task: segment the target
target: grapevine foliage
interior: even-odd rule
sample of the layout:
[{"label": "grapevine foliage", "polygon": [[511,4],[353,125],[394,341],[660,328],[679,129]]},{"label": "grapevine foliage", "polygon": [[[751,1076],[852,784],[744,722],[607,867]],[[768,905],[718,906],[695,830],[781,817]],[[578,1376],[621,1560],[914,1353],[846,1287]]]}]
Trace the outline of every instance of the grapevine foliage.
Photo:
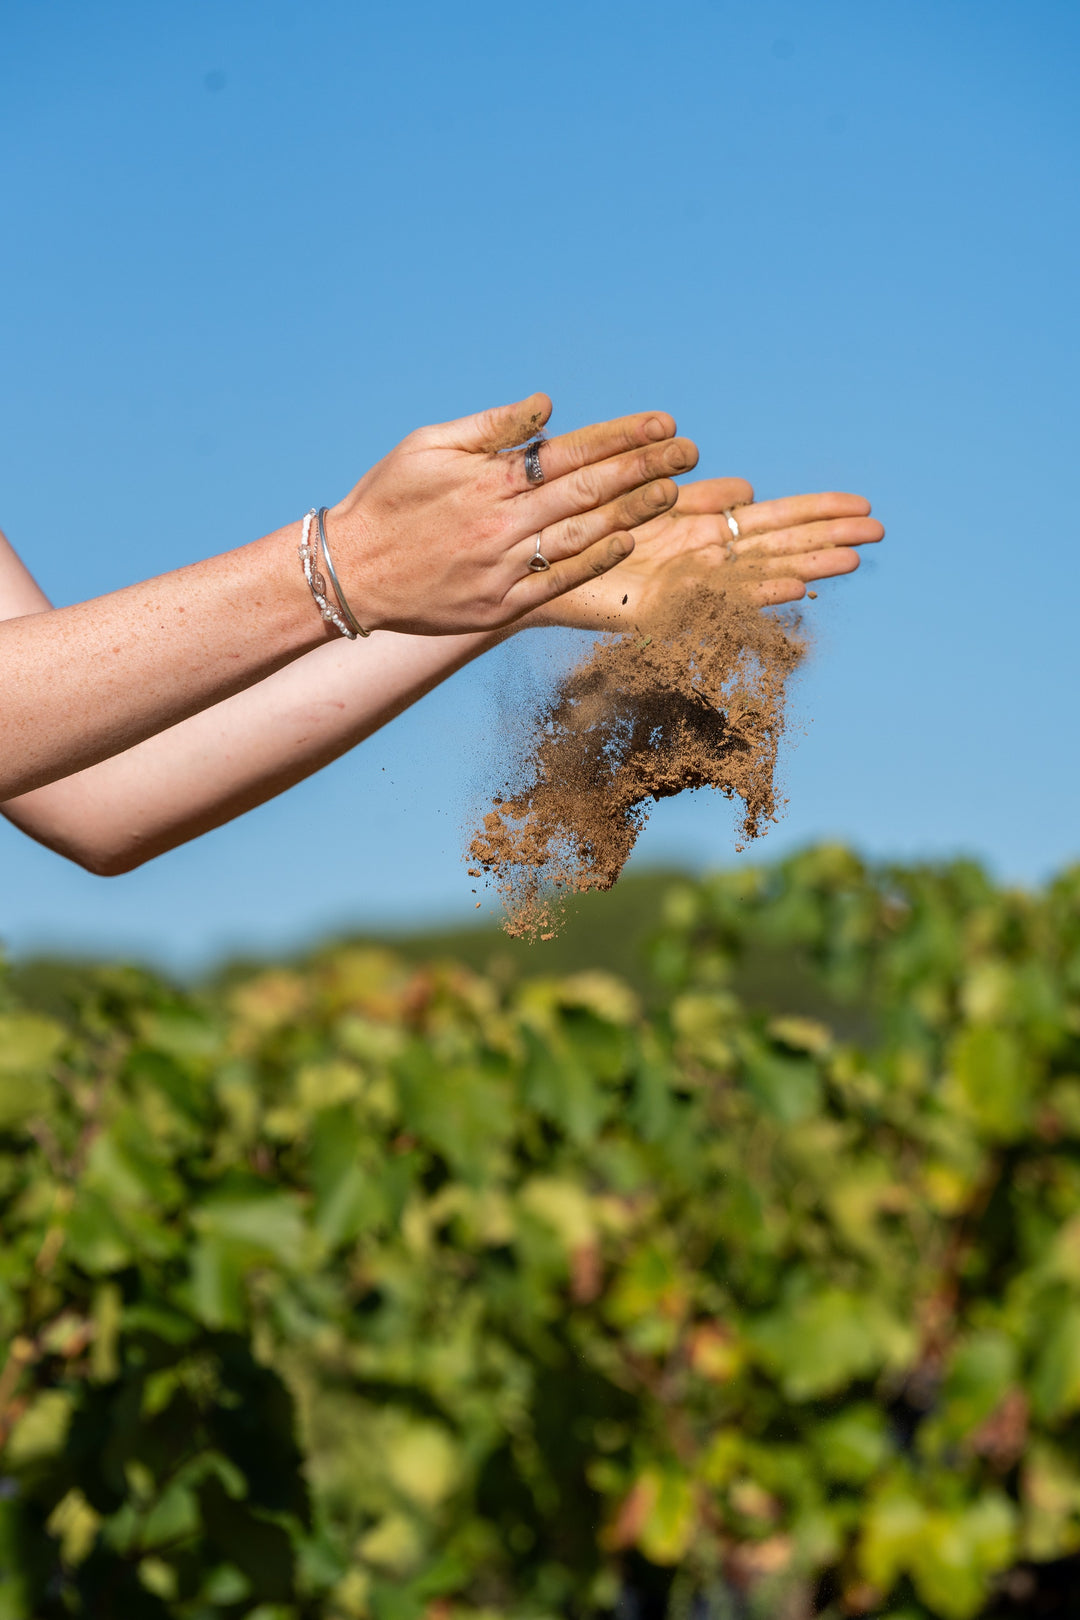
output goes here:
[{"label": "grapevine foliage", "polygon": [[[843,850],[823,847],[776,866],[674,886],[657,921],[654,1007],[603,971],[505,986],[448,962],[417,968],[384,951],[346,947],[189,994],[130,968],[77,974],[64,1009],[47,1015],[0,980],[0,1334],[0,1620],[399,1620],[611,1614],[637,1592],[679,1614],[865,1615],[962,1620],[992,1611],[1022,1576],[1080,1549],[1080,871],[1033,895],[999,891],[977,867],[868,868]],[[751,967],[778,951],[821,990],[817,1016],[757,1012],[737,990]]]}]

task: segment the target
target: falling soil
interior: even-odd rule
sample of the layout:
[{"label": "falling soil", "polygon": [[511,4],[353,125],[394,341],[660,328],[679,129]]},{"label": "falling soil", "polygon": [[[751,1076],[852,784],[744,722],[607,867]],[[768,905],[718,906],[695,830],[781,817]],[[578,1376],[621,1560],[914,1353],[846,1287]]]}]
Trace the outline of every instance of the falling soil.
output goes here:
[{"label": "falling soil", "polygon": [[605,636],[559,684],[539,715],[524,757],[470,844],[469,858],[494,880],[505,901],[507,933],[524,937],[552,938],[567,895],[614,885],[648,818],[651,803],[691,789],[709,787],[743,804],[741,831],[746,840],[759,836],[777,816],[775,777],[778,747],[783,733],[787,682],[806,652],[797,615],[763,611],[736,590],[716,594],[697,582],[667,598],[664,610],[643,629]]}]

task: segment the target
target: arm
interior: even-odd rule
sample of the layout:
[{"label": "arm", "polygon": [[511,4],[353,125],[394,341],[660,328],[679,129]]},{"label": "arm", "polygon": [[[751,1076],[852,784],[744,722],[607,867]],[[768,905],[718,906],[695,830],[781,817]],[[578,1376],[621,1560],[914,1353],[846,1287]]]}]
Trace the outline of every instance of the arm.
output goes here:
[{"label": "arm", "polygon": [[[194,712],[261,679],[326,639],[325,629],[291,563],[297,536],[287,529],[239,551],[59,612],[32,609],[15,616],[6,602],[0,639],[0,794],[7,797],[58,778],[125,749]],[[9,580],[18,566],[5,545],[5,575]],[[18,593],[24,603],[31,589],[25,582]]]},{"label": "arm", "polygon": [[121,874],[241,814],[294,785],[358,744],[500,638],[500,631],[464,635],[432,637],[392,634],[373,639],[358,662],[356,647],[339,639],[315,650],[254,686],[95,766],[0,805],[0,811],[30,836],[100,876]]},{"label": "arm", "polygon": [[[675,437],[671,417],[646,413],[548,441],[543,450],[544,482],[533,487],[526,478],[523,451],[502,452],[537,430],[551,409],[545,395],[526,402],[414,433],[368,473],[329,517],[338,570],[367,627],[433,636],[499,631],[550,598],[613,566],[633,549],[628,529],[674,502],[677,491],[666,474],[692,467],[697,450]],[[0,611],[0,799],[15,798],[128,750],[251,687],[327,641],[328,632],[312,603],[297,561],[298,523],[248,546],[95,601],[57,611]],[[531,574],[526,564],[541,530],[551,570]],[[23,580],[15,592],[25,607],[31,587]],[[9,554],[3,568],[9,579],[18,568]]]},{"label": "arm", "polygon": [[[315,651],[251,689],[96,767],[3,806],[4,813],[31,835],[103,876],[125,871],[244,812],[294,784],[367,737],[456,670],[494,644],[505,631],[451,637],[385,636],[372,643],[361,666],[340,640]],[[803,595],[806,583],[857,568],[855,546],[879,540],[884,532],[861,497],[846,495],[807,496],[754,504],[752,489],[743,480],[703,480],[680,489],[676,507],[637,528],[635,553],[617,572],[571,592],[523,621],[524,625],[556,622],[594,630],[642,620],[674,566],[695,565],[726,585],[740,582],[739,557],[749,571],[744,582],[762,601],[786,601]],[[21,603],[20,611],[38,611],[45,601],[19,563],[6,577],[0,551],[0,601]],[[733,548],[724,510],[735,506],[742,538]]]}]

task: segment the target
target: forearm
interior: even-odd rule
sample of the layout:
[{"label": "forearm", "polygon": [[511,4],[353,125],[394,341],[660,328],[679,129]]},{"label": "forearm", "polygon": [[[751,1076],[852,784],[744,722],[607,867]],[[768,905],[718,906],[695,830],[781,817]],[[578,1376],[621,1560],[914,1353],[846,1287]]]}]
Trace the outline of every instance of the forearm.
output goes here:
[{"label": "forearm", "polygon": [[498,641],[504,631],[440,637],[380,634],[361,646],[334,639],[253,686],[88,769],[2,804],[2,812],[31,836],[103,876],[126,871],[249,810],[317,771],[376,731],[443,680]]},{"label": "forearm", "polygon": [[97,764],[238,693],[326,641],[326,631],[303,580],[297,556],[298,523],[243,548],[78,606],[54,611],[34,611],[27,602],[20,615],[0,621],[0,799],[9,799]]},{"label": "forearm", "polygon": [[[385,633],[359,647],[320,646],[330,634],[315,611],[296,556],[299,523],[235,552],[78,607],[50,612],[11,549],[0,536],[0,799],[13,822],[97,871],[123,870],[270,797],[345,751],[549,600],[596,578],[630,555],[629,530],[671,506],[678,492],[669,475],[692,467],[698,453],[664,413],[646,412],[545,440],[539,477],[522,446],[543,428],[552,407],[545,395],[416,431],[381,460],[327,516],[322,546],[328,574],[330,550],[365,626]],[[297,659],[305,665],[293,678],[285,667]]]}]

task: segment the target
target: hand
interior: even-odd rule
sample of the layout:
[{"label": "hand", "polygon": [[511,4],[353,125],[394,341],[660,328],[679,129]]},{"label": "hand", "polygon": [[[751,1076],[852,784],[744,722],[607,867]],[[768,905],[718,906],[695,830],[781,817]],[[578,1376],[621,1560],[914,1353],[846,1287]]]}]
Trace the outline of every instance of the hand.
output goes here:
[{"label": "hand", "polygon": [[[450,634],[501,627],[615,566],[634,549],[629,530],[671,508],[680,493],[670,476],[695,466],[698,452],[690,441],[675,437],[675,422],[665,413],[641,413],[544,441],[540,453],[545,481],[532,487],[525,476],[523,442],[539,433],[552,411],[548,397],[538,393],[523,402],[414,432],[364,476],[346,499],[330,510],[327,527],[331,553],[353,612],[364,627],[422,634]],[[539,534],[550,571],[531,573],[528,566]]]},{"label": "hand", "polygon": [[[808,582],[853,572],[860,565],[855,547],[881,540],[885,529],[870,516],[870,503],[860,496],[840,493],[813,494],[755,503],[751,486],[742,479],[701,480],[680,488],[676,505],[635,530],[635,551],[615,575],[591,582],[530,614],[527,625],[556,625],[593,630],[613,630],[641,626],[676,585],[702,580],[720,590],[739,589],[760,605],[774,605],[803,598]],[[741,535],[735,540],[724,513],[732,508]]]}]

